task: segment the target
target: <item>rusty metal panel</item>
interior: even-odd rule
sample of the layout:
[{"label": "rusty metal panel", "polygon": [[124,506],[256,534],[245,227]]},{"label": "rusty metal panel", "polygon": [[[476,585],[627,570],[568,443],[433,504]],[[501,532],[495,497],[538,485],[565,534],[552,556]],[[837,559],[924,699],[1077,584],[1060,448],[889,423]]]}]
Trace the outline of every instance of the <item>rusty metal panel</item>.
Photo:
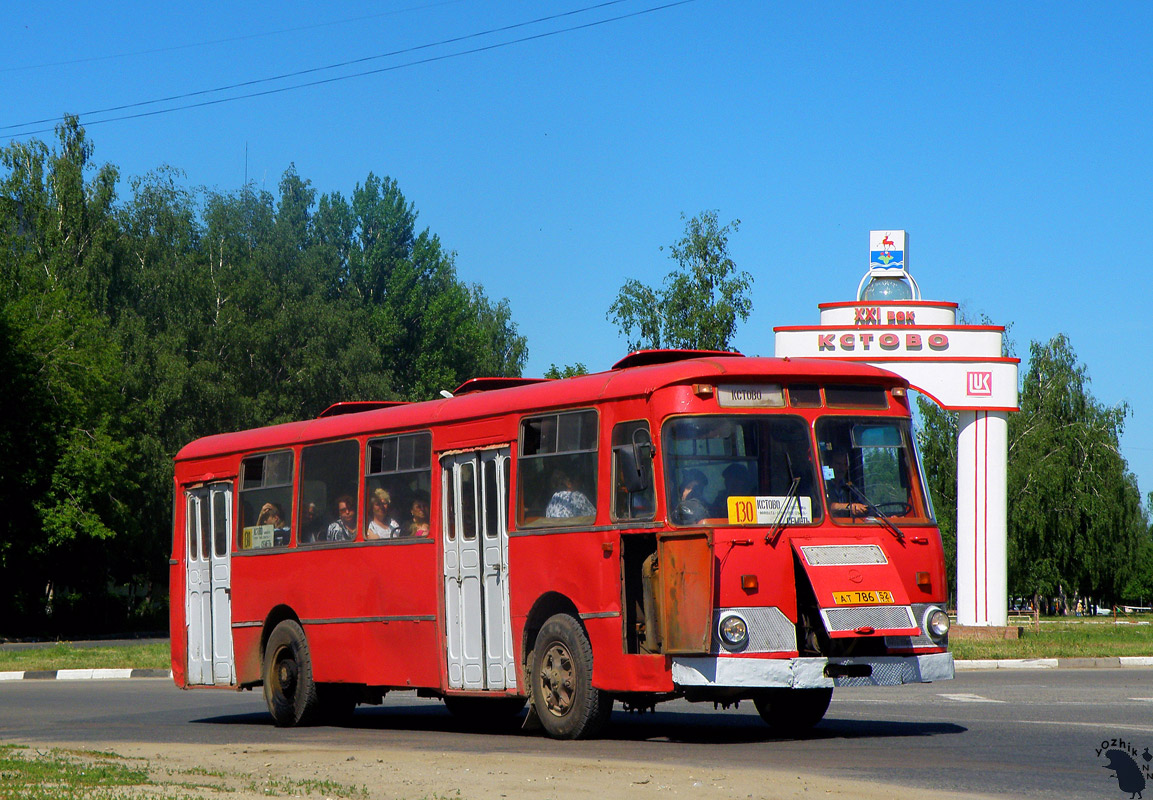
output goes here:
[{"label": "rusty metal panel", "polygon": [[658,580],[660,628],[664,652],[668,654],[709,653],[713,612],[714,564],[712,531],[689,531],[657,535],[659,574]]}]

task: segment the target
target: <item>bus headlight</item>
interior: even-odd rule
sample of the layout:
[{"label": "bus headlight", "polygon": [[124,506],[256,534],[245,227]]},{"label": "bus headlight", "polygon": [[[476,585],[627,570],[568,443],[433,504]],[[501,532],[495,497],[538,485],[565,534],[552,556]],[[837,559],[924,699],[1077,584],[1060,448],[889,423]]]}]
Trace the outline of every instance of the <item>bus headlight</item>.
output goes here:
[{"label": "bus headlight", "polygon": [[748,644],[748,627],[746,621],[740,616],[736,614],[729,614],[721,618],[718,628],[722,645],[729,650],[741,650]]},{"label": "bus headlight", "polygon": [[935,641],[940,642],[947,636],[950,626],[950,621],[948,616],[945,611],[938,607],[930,606],[925,612],[923,623],[924,631]]}]

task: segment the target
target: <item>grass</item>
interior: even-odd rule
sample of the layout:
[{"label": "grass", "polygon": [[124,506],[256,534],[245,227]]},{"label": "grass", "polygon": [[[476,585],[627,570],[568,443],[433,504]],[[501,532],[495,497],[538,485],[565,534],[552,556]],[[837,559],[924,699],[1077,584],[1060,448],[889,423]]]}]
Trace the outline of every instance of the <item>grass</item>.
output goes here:
[{"label": "grass", "polygon": [[329,780],[290,780],[265,778],[260,780],[250,782],[246,788],[252,793],[271,796],[299,796],[302,792],[309,795],[314,793],[326,798],[368,798],[368,788],[342,784]]},{"label": "grass", "polygon": [[104,668],[167,669],[171,666],[168,643],[101,647],[77,647],[68,643],[59,643],[51,646],[14,650],[0,650],[0,671],[17,671]]},{"label": "grass", "polygon": [[[17,746],[0,744],[0,798],[7,800],[198,800],[202,798],[218,798],[240,793],[244,796],[346,798],[350,800],[369,797],[368,787],[348,785],[326,780],[255,779],[249,774],[212,772],[199,768],[183,770],[164,770],[165,776],[154,774],[149,763],[139,759],[127,759],[115,753],[57,749],[43,751]],[[189,780],[196,776],[213,780]]]},{"label": "grass", "polygon": [[957,660],[986,659],[1081,658],[1125,656],[1153,656],[1153,624],[1137,624],[1140,620],[1126,620],[1116,625],[1111,617],[1070,619],[1065,617],[1042,620],[1035,628],[1032,623],[1013,623],[1022,628],[1021,638],[1014,640],[983,640],[950,638],[950,649]]},{"label": "grass", "polygon": [[149,776],[147,770],[135,768],[113,753],[55,750],[45,752],[7,745],[0,747],[0,797],[16,800],[58,800],[62,798],[75,798],[79,800],[113,800],[130,796],[144,800],[173,797],[139,792],[134,788],[149,785]]}]

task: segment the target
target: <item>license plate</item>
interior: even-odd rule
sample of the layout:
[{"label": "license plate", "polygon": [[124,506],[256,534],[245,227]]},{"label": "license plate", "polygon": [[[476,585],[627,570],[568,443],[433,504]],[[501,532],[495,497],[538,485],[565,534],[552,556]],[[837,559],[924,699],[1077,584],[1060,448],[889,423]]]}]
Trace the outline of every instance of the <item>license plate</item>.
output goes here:
[{"label": "license plate", "polygon": [[834,602],[839,605],[866,604],[891,604],[895,602],[894,598],[891,592],[883,590],[864,591],[855,590],[842,592],[833,592]]}]

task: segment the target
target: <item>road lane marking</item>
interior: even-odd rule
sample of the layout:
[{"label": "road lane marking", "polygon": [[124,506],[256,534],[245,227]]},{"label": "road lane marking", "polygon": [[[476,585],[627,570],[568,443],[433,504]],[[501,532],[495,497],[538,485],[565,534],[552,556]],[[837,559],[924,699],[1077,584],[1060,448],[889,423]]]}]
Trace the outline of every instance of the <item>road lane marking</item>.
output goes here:
[{"label": "road lane marking", "polygon": [[966,693],[943,693],[938,695],[943,698],[959,702],[978,703],[1003,703],[1006,701],[987,698],[976,694]]}]

